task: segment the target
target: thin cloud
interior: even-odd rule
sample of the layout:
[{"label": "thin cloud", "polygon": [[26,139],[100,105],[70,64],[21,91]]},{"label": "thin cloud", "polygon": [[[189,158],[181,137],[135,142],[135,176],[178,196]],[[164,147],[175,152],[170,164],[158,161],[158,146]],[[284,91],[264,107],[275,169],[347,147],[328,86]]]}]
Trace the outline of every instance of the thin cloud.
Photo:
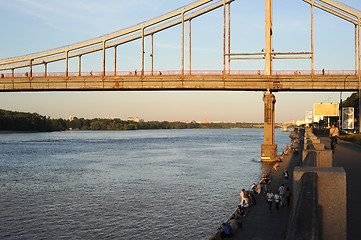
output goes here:
[{"label": "thin cloud", "polygon": [[[62,18],[76,20],[80,20],[87,23],[94,23],[94,20],[88,17],[86,17],[81,14],[84,10],[77,7],[75,8],[72,6],[75,5],[70,2],[65,1],[61,2],[46,1],[46,2],[42,1],[26,0],[18,0],[6,5],[7,7],[12,9],[15,11],[25,14],[43,21],[47,24],[52,26],[56,25],[54,15]],[[86,7],[86,4],[82,5]]]}]

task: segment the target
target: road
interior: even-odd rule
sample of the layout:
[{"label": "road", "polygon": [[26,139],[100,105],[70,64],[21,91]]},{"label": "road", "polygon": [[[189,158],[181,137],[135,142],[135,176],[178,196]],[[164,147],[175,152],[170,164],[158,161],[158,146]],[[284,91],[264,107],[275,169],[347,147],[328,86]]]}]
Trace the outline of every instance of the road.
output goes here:
[{"label": "road", "polygon": [[[359,186],[361,178],[361,146],[344,141],[340,140],[333,155],[333,167],[342,167],[346,170],[347,188],[347,231],[348,239],[353,240],[360,239],[361,233],[360,221],[361,213],[361,190]],[[326,148],[330,148],[330,139],[327,137],[319,137]]]}]

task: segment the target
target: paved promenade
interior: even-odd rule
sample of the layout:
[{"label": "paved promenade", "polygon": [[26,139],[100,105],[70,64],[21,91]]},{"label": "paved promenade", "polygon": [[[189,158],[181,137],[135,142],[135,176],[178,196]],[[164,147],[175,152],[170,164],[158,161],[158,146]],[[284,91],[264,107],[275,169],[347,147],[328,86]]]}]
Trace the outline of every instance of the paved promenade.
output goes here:
[{"label": "paved promenade", "polygon": [[[257,197],[257,204],[251,207],[246,209],[246,216],[243,220],[243,228],[236,231],[231,239],[265,240],[284,239],[287,229],[290,208],[286,206],[280,206],[280,210],[277,212],[275,208],[275,204],[272,205],[272,211],[270,214],[268,207],[265,194],[263,193]],[[285,156],[284,160],[281,162],[277,171],[272,171],[270,178],[272,180],[271,184],[271,188],[274,194],[283,183],[286,187],[290,187],[291,191],[292,191],[293,168],[300,159],[301,154],[295,155],[295,156],[291,153]],[[286,168],[288,169],[290,176],[288,184],[285,184],[283,173]]]},{"label": "paved promenade", "polygon": [[[340,140],[337,146],[335,153],[333,153],[333,167],[343,167],[347,175],[347,240],[357,240],[361,238],[361,229],[360,225],[361,213],[361,190],[359,186],[361,183],[361,146]],[[287,232],[287,228],[290,210],[287,206],[280,207],[279,212],[276,212],[274,202],[271,213],[269,212],[265,194],[263,193],[258,196],[256,205],[246,209],[246,217],[242,218],[243,224],[243,228],[234,232],[232,238],[225,239],[239,239],[262,240],[285,239]],[[289,184],[284,186],[290,187],[292,192],[293,170],[301,160],[301,153],[294,155],[290,153],[281,163],[277,171],[272,171],[270,178],[272,180],[271,187],[273,192],[277,191],[280,185],[285,182],[283,176],[283,171],[287,168],[290,174]],[[330,149],[330,141],[328,137],[324,136],[317,136],[326,147]]]},{"label": "paved promenade", "polygon": [[[344,141],[340,140],[338,144],[335,152],[333,155],[333,167],[342,167],[346,170],[347,188],[347,231],[348,239],[351,240],[361,239],[361,190],[360,186],[361,182],[361,146]],[[317,136],[321,139],[321,143],[325,144],[325,148],[330,148],[330,139],[326,137]]]}]

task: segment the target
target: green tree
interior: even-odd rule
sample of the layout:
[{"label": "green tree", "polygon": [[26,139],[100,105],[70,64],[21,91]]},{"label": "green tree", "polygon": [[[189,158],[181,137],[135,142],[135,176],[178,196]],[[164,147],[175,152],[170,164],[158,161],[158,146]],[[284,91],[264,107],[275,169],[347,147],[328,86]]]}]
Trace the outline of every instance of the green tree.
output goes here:
[{"label": "green tree", "polygon": [[354,107],[355,114],[355,118],[358,119],[359,119],[359,97],[358,93],[354,93],[344,101],[342,103],[342,107]]}]

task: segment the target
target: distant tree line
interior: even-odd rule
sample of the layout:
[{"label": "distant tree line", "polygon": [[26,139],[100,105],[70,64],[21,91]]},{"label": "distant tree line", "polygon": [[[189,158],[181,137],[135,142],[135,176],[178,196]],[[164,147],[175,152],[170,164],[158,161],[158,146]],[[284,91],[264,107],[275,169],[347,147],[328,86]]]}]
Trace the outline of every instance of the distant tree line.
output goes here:
[{"label": "distant tree line", "polygon": [[263,127],[263,124],[253,123],[198,123],[194,121],[189,123],[181,122],[154,121],[144,122],[126,121],[119,119],[105,119],[97,118],[93,119],[75,118],[73,120],[61,119],[51,119],[36,113],[31,113],[15,112],[4,110],[0,110],[0,131],[24,131],[45,132],[54,131],[77,130],[139,130],[162,129],[212,129],[235,128],[258,128]]},{"label": "distant tree line", "polygon": [[0,130],[5,131],[50,131],[59,130],[52,125],[52,120],[48,119],[45,117],[35,113],[11,112],[13,111],[0,110]]}]

